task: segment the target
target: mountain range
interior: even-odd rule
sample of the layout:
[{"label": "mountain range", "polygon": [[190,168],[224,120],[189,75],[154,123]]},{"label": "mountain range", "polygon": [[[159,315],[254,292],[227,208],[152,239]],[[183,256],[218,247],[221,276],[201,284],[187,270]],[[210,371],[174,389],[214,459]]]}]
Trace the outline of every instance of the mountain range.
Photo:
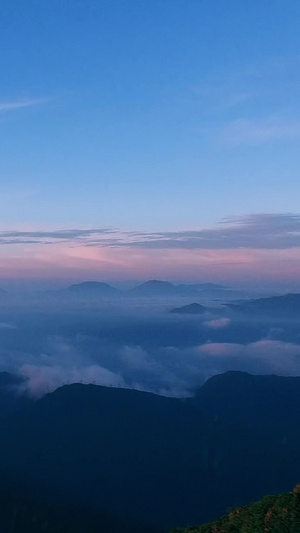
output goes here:
[{"label": "mountain range", "polygon": [[127,297],[138,298],[157,298],[184,297],[188,298],[203,297],[226,298],[231,299],[235,297],[239,297],[243,294],[217,284],[210,283],[196,284],[175,284],[167,281],[157,280],[149,280],[132,288],[126,289],[119,289],[107,283],[96,281],[87,281],[80,283],[71,285],[65,289],[53,291],[47,291],[47,296],[57,297],[82,298],[86,299]]},{"label": "mountain range", "polygon": [[188,284],[174,284],[168,281],[156,280],[149,280],[130,289],[124,290],[117,289],[106,283],[93,281],[72,285],[65,290],[70,293],[75,293],[82,296],[85,294],[87,296],[92,293],[99,296],[123,296],[139,298],[164,297],[191,297],[196,296],[221,298],[227,297],[228,299],[241,296],[241,293],[217,284],[210,283]]},{"label": "mountain range", "polygon": [[[166,281],[158,280],[148,280],[132,288],[122,289],[117,288],[108,283],[100,281],[86,281],[70,285],[64,289],[41,291],[31,294],[38,299],[45,297],[50,298],[58,298],[85,299],[87,300],[92,299],[128,297],[137,298],[165,298],[169,297],[196,298],[205,298],[219,300],[231,300],[245,297],[245,292],[230,288],[219,284],[209,283],[201,283],[191,284],[185,283],[177,284]],[[0,288],[0,295],[10,297],[18,297],[19,293],[12,293]]]}]

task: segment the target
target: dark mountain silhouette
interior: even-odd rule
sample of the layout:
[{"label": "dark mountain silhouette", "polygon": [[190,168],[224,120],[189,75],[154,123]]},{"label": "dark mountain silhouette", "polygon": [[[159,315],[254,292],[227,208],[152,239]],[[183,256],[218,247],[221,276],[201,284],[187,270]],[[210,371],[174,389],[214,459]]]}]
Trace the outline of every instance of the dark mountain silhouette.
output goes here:
[{"label": "dark mountain silhouette", "polygon": [[279,493],[295,486],[300,478],[300,378],[269,376],[253,376],[240,372],[230,372],[210,379],[198,390],[194,398],[183,400],[158,396],[138,391],[77,384],[62,387],[19,412],[2,418],[0,422],[0,469],[12,485],[35,493],[51,502],[66,505],[87,506],[95,510],[102,509],[118,517],[164,527],[167,532],[173,527],[208,521],[224,514],[229,507],[244,505],[269,493]]},{"label": "dark mountain silhouette", "polygon": [[300,485],[297,485],[293,492],[281,494],[277,496],[266,496],[260,501],[244,507],[231,510],[228,515],[211,523],[198,527],[188,528],[180,531],[176,530],[179,533],[267,533],[299,533],[300,529]]},{"label": "dark mountain silhouette", "polygon": [[23,379],[21,378],[20,378],[14,374],[4,371],[5,372],[0,372],[0,390],[7,387],[7,388],[14,385],[14,384],[18,383]]},{"label": "dark mountain silhouette", "polygon": [[300,452],[298,444],[300,437],[300,377],[254,376],[241,372],[229,372],[209,379],[199,390],[191,402],[219,423],[222,437],[222,448],[217,448],[215,457],[217,474],[222,484],[226,484],[226,491],[229,498],[228,507],[239,505],[258,499],[264,495],[288,490],[288,486],[294,486],[300,478],[300,470],[298,466],[300,459]]},{"label": "dark mountain silhouette", "polygon": [[242,301],[234,303],[225,304],[233,310],[254,315],[267,315],[284,318],[292,318],[300,316],[300,293],[293,293],[280,296],[274,296],[266,298],[262,298]]},{"label": "dark mountain silhouette", "polygon": [[210,378],[197,392],[195,396],[191,401],[214,418],[218,417],[234,423],[240,423],[247,422],[255,425],[272,422],[275,424],[289,422],[298,424],[300,413],[300,377],[285,377],[273,375],[251,375],[245,372],[232,371]]},{"label": "dark mountain silhouette", "polygon": [[104,297],[117,296],[121,294],[121,291],[104,282],[91,281],[87,281],[82,283],[72,285],[65,290],[71,295],[78,296]]},{"label": "dark mountain silhouette", "polygon": [[205,480],[209,459],[210,440],[214,439],[215,423],[195,408],[178,399],[171,399],[137,391],[76,384],[63,387],[39,400],[24,414],[11,416],[0,424],[0,467],[18,487],[36,489],[40,495],[65,504],[85,505],[106,510],[120,517],[131,517],[135,520],[166,526],[166,531],[176,524],[185,524],[190,516],[199,519],[198,502],[199,493],[204,499],[205,505],[209,506]]},{"label": "dark mountain silhouette", "polygon": [[6,372],[0,372],[0,417],[6,416],[22,409],[26,408],[32,401],[22,392],[22,386],[25,381],[22,377]]},{"label": "dark mountain silhouette", "polygon": [[181,307],[175,308],[170,311],[170,313],[177,314],[202,314],[206,312],[207,310],[205,307],[200,304],[196,303],[192,303]]},{"label": "dark mountain silhouette", "polygon": [[143,524],[127,521],[122,521],[111,515],[100,510],[96,510],[86,507],[64,506],[44,501],[37,497],[8,488],[2,483],[0,487],[0,530],[4,533],[40,533],[45,531],[49,533],[97,533],[101,532],[120,533],[160,533],[159,529],[152,526],[147,526]]}]

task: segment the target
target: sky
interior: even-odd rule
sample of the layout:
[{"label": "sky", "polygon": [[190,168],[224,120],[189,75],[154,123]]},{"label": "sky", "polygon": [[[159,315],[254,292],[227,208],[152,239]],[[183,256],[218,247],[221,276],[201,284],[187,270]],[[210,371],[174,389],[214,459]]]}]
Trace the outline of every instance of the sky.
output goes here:
[{"label": "sky", "polygon": [[297,286],[300,274],[299,153],[300,129],[300,5],[298,0],[217,0],[26,0],[2,0],[0,8],[1,87],[0,92],[0,284],[13,280],[59,282],[93,279],[108,281],[141,280],[151,278],[187,281],[212,281],[247,285],[284,284]]}]

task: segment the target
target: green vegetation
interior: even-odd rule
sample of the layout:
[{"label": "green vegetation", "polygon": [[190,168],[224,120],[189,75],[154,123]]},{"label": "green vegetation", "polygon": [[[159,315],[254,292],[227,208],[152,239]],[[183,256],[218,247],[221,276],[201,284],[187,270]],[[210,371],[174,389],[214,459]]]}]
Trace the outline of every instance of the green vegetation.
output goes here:
[{"label": "green vegetation", "polygon": [[267,496],[258,502],[244,507],[231,510],[228,515],[214,522],[198,527],[194,527],[181,530],[177,530],[177,533],[300,533],[300,485],[297,485],[292,493],[285,493],[278,496]]}]

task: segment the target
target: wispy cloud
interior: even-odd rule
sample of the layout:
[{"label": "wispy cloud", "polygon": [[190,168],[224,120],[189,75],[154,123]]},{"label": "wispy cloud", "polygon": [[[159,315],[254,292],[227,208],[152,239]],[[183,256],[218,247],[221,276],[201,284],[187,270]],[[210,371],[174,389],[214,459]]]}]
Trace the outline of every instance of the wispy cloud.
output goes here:
[{"label": "wispy cloud", "polygon": [[175,232],[165,232],[149,234],[144,233],[136,234],[135,241],[131,242],[129,246],[134,246],[142,248],[175,249],[188,249],[192,250],[201,249],[227,250],[225,249],[287,249],[296,247],[300,247],[300,215],[292,214],[259,214],[225,219],[217,226],[213,228],[206,228],[199,230]]},{"label": "wispy cloud", "polygon": [[42,98],[38,99],[23,99],[5,102],[0,102],[0,113],[3,113],[17,110],[30,107],[34,107],[49,101],[49,99],[47,98]]},{"label": "wispy cloud", "polygon": [[59,242],[63,242],[77,244],[89,242],[91,238],[95,235],[99,238],[100,235],[108,235],[116,233],[117,231],[109,228],[87,229],[78,229],[64,229],[49,231],[20,231],[16,230],[8,231],[0,231],[0,244],[53,244]]},{"label": "wispy cloud", "polygon": [[295,139],[300,137],[300,121],[269,118],[259,120],[236,120],[224,127],[221,134],[221,138],[230,146],[249,145],[261,145],[269,142],[287,139]]},{"label": "wispy cloud", "polygon": [[249,249],[284,250],[300,247],[300,214],[274,214],[261,214],[227,218],[223,220],[215,227],[196,230],[187,230],[172,232],[152,232],[134,231],[128,232],[110,228],[74,229],[64,229],[49,231],[0,231],[0,245],[27,244],[52,244],[63,243],[69,246],[76,246],[106,248],[121,248],[128,247],[138,249],[154,249],[159,250],[166,249],[173,250],[177,249],[190,250],[236,250]]},{"label": "wispy cloud", "polygon": [[190,102],[200,110],[210,114],[217,114],[217,120],[221,115],[240,118],[240,112],[251,108],[255,112],[258,108],[263,109],[265,113],[273,113],[284,112],[288,109],[295,113],[295,102],[298,98],[299,90],[299,56],[293,57],[275,57],[263,59],[261,63],[239,65],[235,68],[231,66],[216,70],[189,88],[185,96],[184,102]]},{"label": "wispy cloud", "polygon": [[205,137],[213,142],[220,141],[231,147],[244,145],[257,146],[272,142],[300,137],[300,120],[298,98],[300,88],[299,69],[299,57],[273,57],[263,61],[259,64],[242,64],[235,68],[231,67],[217,70],[207,77],[202,79],[189,89],[183,104],[193,106],[195,117],[201,116],[201,131],[205,132]]}]

